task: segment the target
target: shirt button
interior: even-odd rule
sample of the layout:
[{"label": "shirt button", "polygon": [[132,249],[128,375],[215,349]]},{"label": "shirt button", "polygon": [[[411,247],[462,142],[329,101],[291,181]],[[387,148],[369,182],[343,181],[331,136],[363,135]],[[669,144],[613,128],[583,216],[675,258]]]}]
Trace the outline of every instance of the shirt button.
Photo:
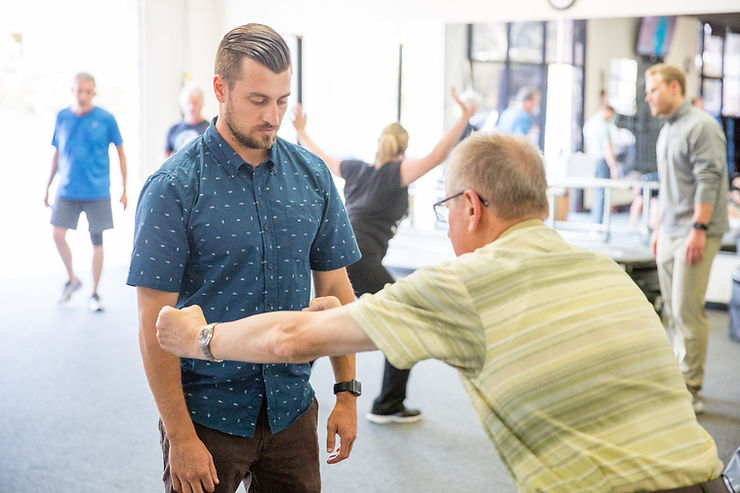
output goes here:
[{"label": "shirt button", "polygon": [[270,228],[269,225],[265,225],[264,227],[264,231],[269,231]]},{"label": "shirt button", "polygon": [[258,190],[257,194],[258,196],[262,196],[263,192],[260,190]]},{"label": "shirt button", "polygon": [[268,269],[272,269],[273,268],[273,264],[272,263],[268,263],[267,266]]}]

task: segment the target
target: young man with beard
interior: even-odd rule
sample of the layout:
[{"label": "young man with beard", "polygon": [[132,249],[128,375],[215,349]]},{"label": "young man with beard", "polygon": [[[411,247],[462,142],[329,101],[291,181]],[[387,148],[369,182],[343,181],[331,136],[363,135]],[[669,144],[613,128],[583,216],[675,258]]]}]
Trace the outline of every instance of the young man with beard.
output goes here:
[{"label": "young man with beard", "polygon": [[[201,492],[234,492],[242,481],[248,491],[318,492],[320,488],[316,400],[309,382],[309,364],[258,364],[228,361],[179,359],[163,351],[157,344],[155,322],[161,307],[200,304],[212,320],[234,320],[251,314],[281,310],[300,310],[309,304],[312,276],[317,295],[334,295],[347,304],[354,296],[344,268],[361,257],[344,209],[327,167],[316,155],[276,137],[290,94],[291,63],[285,40],[267,26],[250,24],[235,28],[224,36],[217,52],[213,88],[219,103],[218,116],[204,134],[191,142],[150,177],[142,190],[137,209],[135,237],[128,283],[137,287],[141,352],[147,378],[161,416],[160,427],[165,467],[164,479],[166,491]],[[354,355],[331,358],[336,380],[337,402],[327,422],[328,463],[335,463],[348,458],[356,435],[356,394]],[[213,325],[203,335],[204,345],[215,334]],[[335,434],[341,439],[335,448]]]}]

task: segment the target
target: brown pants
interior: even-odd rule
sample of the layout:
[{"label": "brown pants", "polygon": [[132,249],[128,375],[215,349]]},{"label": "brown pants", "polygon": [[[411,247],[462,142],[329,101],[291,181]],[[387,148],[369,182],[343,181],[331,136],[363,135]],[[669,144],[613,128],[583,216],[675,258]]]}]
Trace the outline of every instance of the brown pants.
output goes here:
[{"label": "brown pants", "polygon": [[[317,429],[318,405],[315,399],[309,409],[288,428],[274,435],[270,431],[264,404],[257,421],[254,438],[247,438],[227,434],[195,424],[195,429],[198,436],[212,455],[220,483],[215,488],[215,493],[234,493],[242,482],[247,492],[252,493],[319,493],[321,488]],[[169,443],[161,419],[159,425],[164,462],[164,470],[163,479],[166,493],[174,493],[169,464]]]}]

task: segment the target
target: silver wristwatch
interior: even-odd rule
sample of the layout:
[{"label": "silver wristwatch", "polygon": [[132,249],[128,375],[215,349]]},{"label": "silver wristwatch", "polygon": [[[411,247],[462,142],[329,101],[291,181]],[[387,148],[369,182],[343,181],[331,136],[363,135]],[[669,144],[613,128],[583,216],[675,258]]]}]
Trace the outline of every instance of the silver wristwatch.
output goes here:
[{"label": "silver wristwatch", "polygon": [[222,362],[223,360],[214,358],[213,354],[211,352],[210,347],[210,343],[212,339],[215,327],[218,323],[209,323],[201,329],[198,339],[199,345],[201,350],[203,354],[209,361],[214,362]]}]

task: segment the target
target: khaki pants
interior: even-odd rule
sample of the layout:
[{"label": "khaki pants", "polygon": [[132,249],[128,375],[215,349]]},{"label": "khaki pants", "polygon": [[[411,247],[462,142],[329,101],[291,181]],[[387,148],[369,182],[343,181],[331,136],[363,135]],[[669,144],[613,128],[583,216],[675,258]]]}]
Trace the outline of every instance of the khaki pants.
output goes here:
[{"label": "khaki pants", "polygon": [[667,331],[672,340],[674,351],[688,388],[694,392],[698,392],[702,386],[708,339],[708,322],[705,311],[705,295],[712,263],[720,247],[721,236],[707,237],[702,261],[693,265],[687,265],[685,261],[685,237],[671,238],[661,234],[658,241],[656,262],[667,321]]}]

